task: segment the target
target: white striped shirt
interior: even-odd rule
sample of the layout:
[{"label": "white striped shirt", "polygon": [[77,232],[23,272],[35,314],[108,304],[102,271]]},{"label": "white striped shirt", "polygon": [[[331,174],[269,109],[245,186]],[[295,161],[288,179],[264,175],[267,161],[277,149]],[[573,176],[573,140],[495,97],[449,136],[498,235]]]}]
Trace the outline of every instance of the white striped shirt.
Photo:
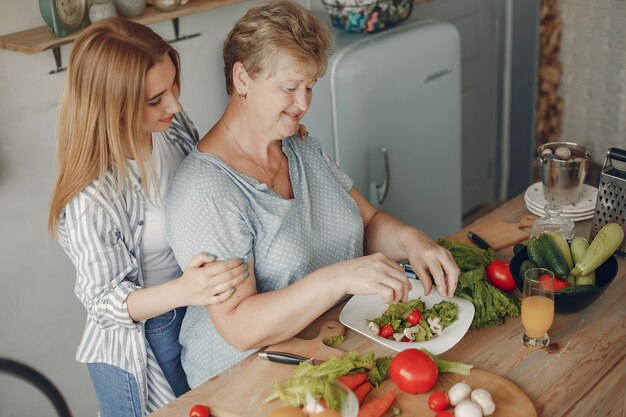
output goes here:
[{"label": "white striped shirt", "polygon": [[[76,268],[76,278],[75,293],[87,311],[87,321],[83,336],[75,357],[81,363],[106,363],[120,368],[135,376],[140,393],[144,415],[153,411],[173,400],[174,396],[145,338],[143,322],[134,322],[129,315],[126,300],[130,292],[143,286],[141,263],[141,243],[145,213],[145,199],[140,177],[136,169],[129,165],[129,182],[121,185],[118,176],[109,170],[103,180],[94,181],[66,205],[59,217],[58,240]],[[197,131],[187,115],[182,111],[175,115],[172,125],[164,134],[164,139],[167,143],[179,146],[187,155],[199,140]]]}]

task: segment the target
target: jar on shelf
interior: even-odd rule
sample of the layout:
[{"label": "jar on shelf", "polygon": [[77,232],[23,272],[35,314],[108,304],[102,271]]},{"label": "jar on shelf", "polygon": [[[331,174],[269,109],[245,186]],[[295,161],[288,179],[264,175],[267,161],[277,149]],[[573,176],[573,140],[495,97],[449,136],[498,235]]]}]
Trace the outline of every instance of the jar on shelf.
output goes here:
[{"label": "jar on shelf", "polygon": [[100,20],[105,19],[111,17],[117,16],[116,7],[112,0],[93,0],[93,1],[89,9],[89,18],[92,23],[94,23]]},{"label": "jar on shelf", "polygon": [[152,4],[157,10],[162,11],[171,11],[176,9],[180,6],[185,4],[189,1],[187,0],[152,0]]},{"label": "jar on shelf", "polygon": [[124,17],[130,18],[140,16],[144,12],[145,8],[145,0],[114,0],[116,9],[118,14]]}]

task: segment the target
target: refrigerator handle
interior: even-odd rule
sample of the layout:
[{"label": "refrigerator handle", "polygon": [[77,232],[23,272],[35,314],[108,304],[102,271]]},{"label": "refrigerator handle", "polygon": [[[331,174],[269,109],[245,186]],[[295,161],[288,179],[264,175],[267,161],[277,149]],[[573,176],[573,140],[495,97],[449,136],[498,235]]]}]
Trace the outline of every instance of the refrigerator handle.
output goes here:
[{"label": "refrigerator handle", "polygon": [[386,148],[380,148],[383,154],[384,164],[384,176],[382,184],[375,184],[377,199],[379,204],[382,204],[385,200],[387,196],[389,188],[390,174],[389,160],[388,153]]}]

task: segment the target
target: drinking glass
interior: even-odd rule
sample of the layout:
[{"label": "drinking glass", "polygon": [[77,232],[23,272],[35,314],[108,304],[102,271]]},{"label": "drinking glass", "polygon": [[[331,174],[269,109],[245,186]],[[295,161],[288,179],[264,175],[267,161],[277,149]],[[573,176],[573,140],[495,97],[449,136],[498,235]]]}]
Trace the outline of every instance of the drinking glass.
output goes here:
[{"label": "drinking glass", "polygon": [[554,318],[554,274],[549,270],[542,268],[531,268],[525,272],[524,276],[522,300],[521,313],[522,321],[525,331],[522,337],[522,341],[525,346],[535,348],[544,348],[549,344],[550,339],[547,333],[553,322]]}]

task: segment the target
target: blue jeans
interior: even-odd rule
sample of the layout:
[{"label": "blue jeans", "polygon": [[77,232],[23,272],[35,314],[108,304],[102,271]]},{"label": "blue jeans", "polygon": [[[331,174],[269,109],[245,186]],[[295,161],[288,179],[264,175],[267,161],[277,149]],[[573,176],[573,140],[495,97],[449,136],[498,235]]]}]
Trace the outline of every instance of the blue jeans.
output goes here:
[{"label": "blue jeans", "polygon": [[142,417],[141,406],[141,401],[136,380],[133,375],[119,368],[112,365],[101,363],[88,363],[87,367],[93,383],[99,405],[100,417]]},{"label": "blue jeans", "polygon": [[181,352],[182,348],[179,342],[179,335],[182,322],[186,312],[186,307],[180,307],[163,314],[147,320],[145,323],[145,332],[147,341],[152,349],[161,368],[174,393],[177,397],[185,393],[190,390],[181,362]]}]

